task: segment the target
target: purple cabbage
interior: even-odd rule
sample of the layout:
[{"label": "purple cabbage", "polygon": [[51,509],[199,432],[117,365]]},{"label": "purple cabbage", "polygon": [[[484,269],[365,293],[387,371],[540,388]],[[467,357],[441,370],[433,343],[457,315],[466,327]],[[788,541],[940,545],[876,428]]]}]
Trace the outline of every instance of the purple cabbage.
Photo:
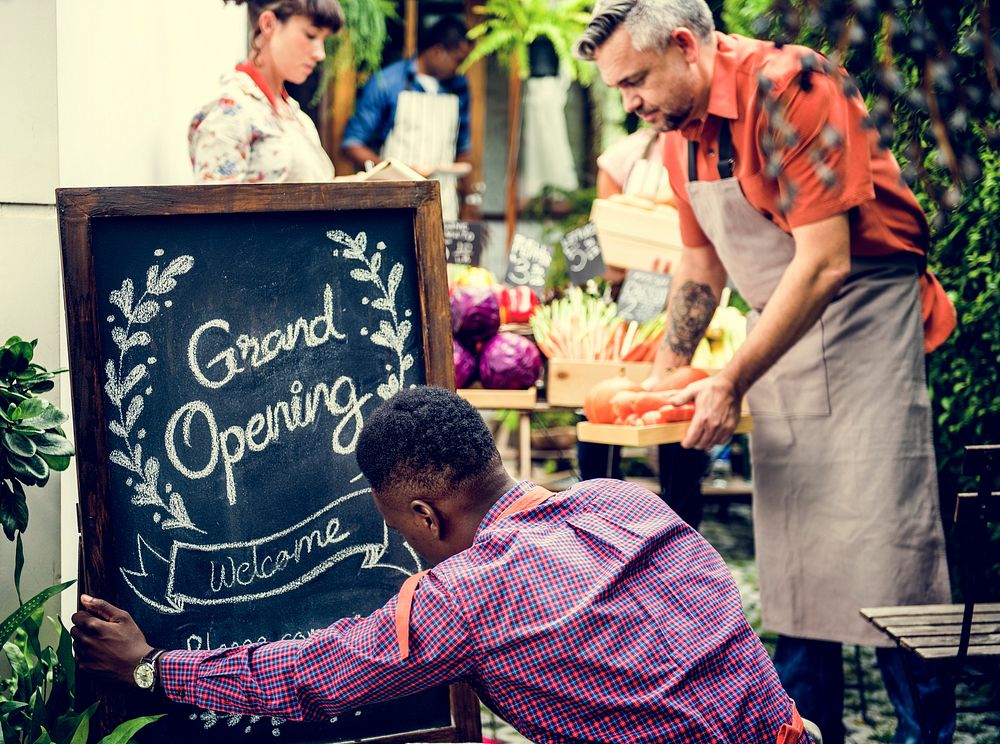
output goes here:
[{"label": "purple cabbage", "polygon": [[454,289],[450,299],[453,336],[465,346],[474,347],[477,341],[485,340],[496,333],[500,324],[500,304],[491,289],[471,286],[461,286]]},{"label": "purple cabbage", "polygon": [[455,372],[455,383],[457,388],[463,388],[467,387],[469,383],[475,379],[477,371],[477,360],[474,354],[459,343],[453,339],[453,353]]},{"label": "purple cabbage", "polygon": [[538,378],[542,368],[541,356],[534,342],[524,336],[505,332],[496,335],[485,343],[480,353],[479,373],[484,387],[490,389],[527,389],[533,386]]}]

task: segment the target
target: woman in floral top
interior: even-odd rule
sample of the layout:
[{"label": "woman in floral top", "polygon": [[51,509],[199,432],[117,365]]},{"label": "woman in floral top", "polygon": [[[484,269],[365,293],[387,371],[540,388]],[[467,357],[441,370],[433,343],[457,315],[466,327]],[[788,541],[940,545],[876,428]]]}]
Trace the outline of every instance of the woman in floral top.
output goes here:
[{"label": "woman in floral top", "polygon": [[311,182],[332,180],[334,173],[332,162],[322,147],[315,125],[285,90],[285,82],[302,83],[325,57],[324,39],[343,25],[344,17],[337,0],[223,0],[248,5],[252,32],[250,58],[222,77],[220,93],[194,116],[189,131],[189,150],[196,183],[241,182]]}]

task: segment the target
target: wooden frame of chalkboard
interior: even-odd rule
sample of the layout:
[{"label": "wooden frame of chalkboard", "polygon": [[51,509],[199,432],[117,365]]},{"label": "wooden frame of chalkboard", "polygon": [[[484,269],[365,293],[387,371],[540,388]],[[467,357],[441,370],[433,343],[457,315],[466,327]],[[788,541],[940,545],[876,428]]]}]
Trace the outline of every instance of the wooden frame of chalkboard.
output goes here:
[{"label": "wooden frame of chalkboard", "polygon": [[[344,422],[356,415],[358,433],[363,422],[361,398],[371,406],[422,375],[418,382],[455,389],[443,234],[437,182],[380,182],[376,183],[186,186],[58,189],[56,193],[62,249],[80,502],[80,590],[129,609],[129,599],[137,612],[202,610],[210,604],[203,598],[174,595],[177,548],[191,548],[190,536],[209,531],[198,526],[191,498],[159,480],[161,464],[150,466],[156,439],[138,426],[155,404],[168,411],[171,404],[150,402],[161,392],[166,397],[182,384],[176,371],[157,379],[155,395],[152,370],[182,366],[184,356],[204,389],[231,384],[237,373],[277,369],[284,359],[345,343],[342,355],[367,374],[366,362],[382,362],[379,352],[398,365],[377,385],[354,387],[353,378],[324,387],[326,410],[342,415],[331,446],[336,451]],[[202,718],[187,726],[196,729],[190,741],[264,741],[280,735],[284,741],[477,741],[481,738],[478,699],[466,685],[458,684],[437,692],[433,703],[398,701],[395,709],[374,708],[374,715],[359,717],[353,729],[298,735],[294,726],[278,719],[264,720],[260,734],[246,725],[246,738],[225,738],[243,727],[243,720]],[[179,321],[156,339],[155,324],[186,314],[229,312],[234,326],[275,310],[273,294],[298,300],[302,293],[285,288],[313,272],[321,288],[298,320],[279,319],[272,334],[257,337],[248,332],[200,369],[191,346],[168,349],[175,336],[190,332]],[[136,588],[134,597],[125,590],[148,576],[151,556],[164,560],[139,531],[133,541],[121,505],[148,508],[153,514],[142,530],[172,527],[185,541],[173,540],[167,595],[155,602]],[[78,686],[82,697],[102,700],[95,724],[103,730],[126,718],[151,712],[148,694],[107,688],[83,674]],[[274,431],[279,432],[279,411],[284,415],[286,442],[302,410],[309,411],[308,389],[300,396],[303,372],[329,372],[326,359],[290,369],[292,399],[273,405]],[[391,545],[388,529],[381,545],[367,545],[358,576],[414,571],[391,566],[383,556],[406,549],[420,565],[409,546]],[[240,436],[231,427],[209,445],[232,470],[231,439],[262,445],[254,414]],[[315,530],[297,543],[294,562],[324,540],[336,543],[338,519],[328,519],[325,534]],[[226,491],[230,505],[245,498],[233,473],[220,467],[214,492]],[[293,590],[283,586],[279,602],[254,616],[294,615]],[[191,421],[209,407],[190,403],[183,421],[185,444],[197,425]],[[373,321],[373,329],[350,327],[357,317],[376,317],[380,310],[392,310],[388,331],[384,321]],[[374,293],[350,308],[338,306],[340,290]],[[380,730],[380,718],[407,722],[412,714],[416,723],[405,730]],[[228,597],[213,605],[234,616],[242,597]],[[207,649],[239,644],[207,637],[190,635]],[[321,579],[299,578],[309,582],[309,612],[320,602],[311,598]],[[225,321],[215,319],[201,325],[197,331],[218,332]],[[312,415],[321,417],[319,383],[314,390]],[[253,401],[261,388],[250,382],[251,396],[232,396]],[[377,580],[384,596],[387,582],[400,584],[394,577]],[[271,504],[250,507],[252,520]],[[436,717],[429,726],[422,722],[431,706]],[[158,642],[148,621],[144,628],[151,643]],[[130,571],[119,556],[137,557]],[[183,625],[182,615],[166,615],[168,622]],[[349,393],[343,406],[338,397],[341,386]],[[336,270],[321,262],[341,260]],[[125,482],[120,472],[130,467],[133,471]],[[257,548],[255,544],[253,576],[257,576]],[[201,287],[188,293],[185,304],[183,288]],[[380,607],[387,595],[364,612]],[[215,273],[199,276],[210,265]],[[294,554],[284,552],[286,566]],[[266,590],[257,595],[275,600]],[[364,584],[355,576],[351,587]],[[250,309],[267,305],[259,314]],[[133,356],[142,361],[122,363]],[[148,445],[145,459],[140,444]]]}]

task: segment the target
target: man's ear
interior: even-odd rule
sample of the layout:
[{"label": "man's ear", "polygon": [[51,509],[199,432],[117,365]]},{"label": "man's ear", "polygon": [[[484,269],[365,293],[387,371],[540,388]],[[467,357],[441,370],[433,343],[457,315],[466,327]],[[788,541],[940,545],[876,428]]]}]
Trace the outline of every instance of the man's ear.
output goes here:
[{"label": "man's ear", "polygon": [[431,537],[438,540],[442,539],[443,527],[440,514],[433,505],[425,501],[418,499],[410,501],[410,505],[411,514],[419,525],[419,528],[427,531]]},{"label": "man's ear", "polygon": [[671,36],[671,40],[681,52],[685,60],[689,64],[695,64],[698,60],[700,45],[700,41],[689,28],[682,26],[674,30]]}]

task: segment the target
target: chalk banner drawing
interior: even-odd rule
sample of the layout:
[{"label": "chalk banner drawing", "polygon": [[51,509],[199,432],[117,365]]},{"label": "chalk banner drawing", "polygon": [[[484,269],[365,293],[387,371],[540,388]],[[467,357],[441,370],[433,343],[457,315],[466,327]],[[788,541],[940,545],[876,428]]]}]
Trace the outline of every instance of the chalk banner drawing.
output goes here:
[{"label": "chalk banner drawing", "polygon": [[[357,440],[372,409],[399,391],[424,382],[419,290],[411,278],[418,272],[407,222],[365,225],[361,213],[303,214],[293,233],[273,215],[248,216],[243,226],[216,215],[174,224],[166,218],[162,232],[138,225],[119,228],[97,251],[104,404],[112,497],[116,513],[115,557],[128,607],[154,643],[174,648],[202,648],[202,639],[213,638],[216,648],[306,635],[343,617],[361,616],[379,608],[421,564],[414,550],[392,534],[379,516],[354,458]],[[262,740],[290,732],[283,719],[196,711],[186,717],[191,725]],[[373,715],[362,709],[339,717],[355,721]],[[346,737],[363,730],[346,728]]]}]

